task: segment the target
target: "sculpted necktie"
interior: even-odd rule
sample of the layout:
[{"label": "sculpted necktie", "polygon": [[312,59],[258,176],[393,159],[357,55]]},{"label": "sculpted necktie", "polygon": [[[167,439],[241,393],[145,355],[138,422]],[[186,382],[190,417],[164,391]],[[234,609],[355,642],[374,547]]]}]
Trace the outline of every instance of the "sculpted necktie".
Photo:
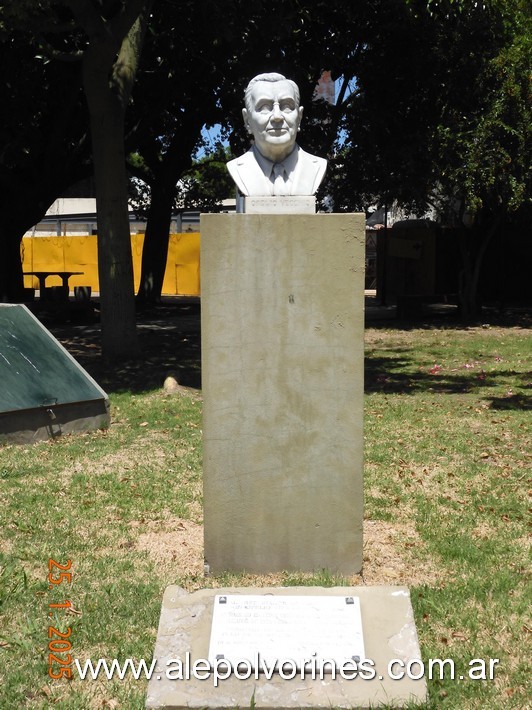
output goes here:
[{"label": "sculpted necktie", "polygon": [[283,164],[276,163],[273,167],[273,195],[288,195],[288,187],[286,181],[286,172]]}]

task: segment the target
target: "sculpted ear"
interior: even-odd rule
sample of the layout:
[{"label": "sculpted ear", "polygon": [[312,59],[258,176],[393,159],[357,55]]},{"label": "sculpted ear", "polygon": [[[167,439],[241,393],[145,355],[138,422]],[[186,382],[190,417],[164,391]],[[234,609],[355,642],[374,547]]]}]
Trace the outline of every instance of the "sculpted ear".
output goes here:
[{"label": "sculpted ear", "polygon": [[298,128],[299,130],[299,126],[301,123],[302,118],[303,114],[303,108],[301,105],[298,110],[299,121]]},{"label": "sculpted ear", "polygon": [[252,133],[248,120],[248,112],[246,108],[243,108],[242,111],[243,120],[248,133]]}]

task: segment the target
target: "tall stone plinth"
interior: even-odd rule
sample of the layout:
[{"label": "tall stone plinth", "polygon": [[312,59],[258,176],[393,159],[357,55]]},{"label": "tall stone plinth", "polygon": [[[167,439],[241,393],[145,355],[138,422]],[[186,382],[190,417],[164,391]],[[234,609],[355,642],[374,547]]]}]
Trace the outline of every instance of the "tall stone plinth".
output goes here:
[{"label": "tall stone plinth", "polygon": [[234,571],[265,573],[284,570],[311,571],[324,569],[343,574],[358,573],[362,567],[363,471],[363,324],[365,217],[360,214],[272,215],[248,214],[201,216],[202,360],[202,384],[204,399],[203,442],[205,557],[211,572]]}]

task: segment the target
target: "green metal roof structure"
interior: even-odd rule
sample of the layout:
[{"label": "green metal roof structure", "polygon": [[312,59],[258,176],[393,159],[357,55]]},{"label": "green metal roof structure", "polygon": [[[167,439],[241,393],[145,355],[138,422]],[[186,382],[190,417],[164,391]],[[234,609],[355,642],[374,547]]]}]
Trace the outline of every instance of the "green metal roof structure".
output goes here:
[{"label": "green metal roof structure", "polygon": [[24,305],[0,304],[0,442],[26,443],[54,437],[66,433],[87,431],[107,427],[110,421],[108,397],[102,389]]}]

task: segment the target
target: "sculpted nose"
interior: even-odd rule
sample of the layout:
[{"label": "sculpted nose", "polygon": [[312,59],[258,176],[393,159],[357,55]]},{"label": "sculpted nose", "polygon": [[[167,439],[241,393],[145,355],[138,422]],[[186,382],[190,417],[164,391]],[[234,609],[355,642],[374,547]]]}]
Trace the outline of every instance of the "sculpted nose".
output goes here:
[{"label": "sculpted nose", "polygon": [[278,103],[275,103],[273,108],[272,115],[272,120],[276,121],[283,120],[283,116],[282,114]]}]

